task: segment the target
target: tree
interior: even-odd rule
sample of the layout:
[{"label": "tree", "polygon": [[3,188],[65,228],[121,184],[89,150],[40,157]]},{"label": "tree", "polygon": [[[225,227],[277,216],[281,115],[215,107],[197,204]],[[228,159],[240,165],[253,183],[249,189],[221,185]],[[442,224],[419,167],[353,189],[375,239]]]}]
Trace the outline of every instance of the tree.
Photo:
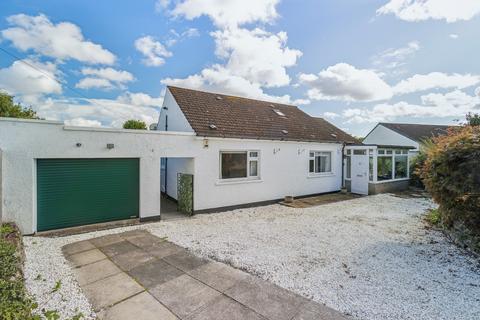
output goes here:
[{"label": "tree", "polygon": [[0,92],[0,117],[22,118],[29,119],[39,119],[36,112],[30,107],[24,107],[20,104],[14,103],[13,99],[14,97],[6,93]]},{"label": "tree", "polygon": [[475,113],[471,113],[469,112],[466,116],[467,125],[474,126],[480,126],[480,114]]},{"label": "tree", "polygon": [[132,129],[143,130],[147,130],[147,128],[146,123],[140,120],[137,120],[131,119],[124,122],[123,127],[125,129]]}]

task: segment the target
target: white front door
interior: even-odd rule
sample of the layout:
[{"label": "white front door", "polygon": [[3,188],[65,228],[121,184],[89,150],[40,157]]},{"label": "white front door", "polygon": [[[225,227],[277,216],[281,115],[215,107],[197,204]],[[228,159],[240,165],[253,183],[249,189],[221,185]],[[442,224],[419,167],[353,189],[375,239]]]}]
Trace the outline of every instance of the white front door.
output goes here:
[{"label": "white front door", "polygon": [[368,195],[369,171],[369,158],[367,149],[353,149],[351,157],[351,192],[357,194]]}]

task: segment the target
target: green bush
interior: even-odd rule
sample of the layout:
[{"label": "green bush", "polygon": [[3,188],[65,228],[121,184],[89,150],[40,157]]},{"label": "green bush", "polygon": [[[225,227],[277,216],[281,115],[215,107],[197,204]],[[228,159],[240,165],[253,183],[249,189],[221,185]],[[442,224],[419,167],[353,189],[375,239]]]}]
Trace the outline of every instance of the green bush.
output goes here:
[{"label": "green bush", "polygon": [[[24,280],[22,270],[21,249],[22,251],[20,234],[17,228],[11,224],[0,224],[0,320],[55,320],[60,318],[57,310],[41,310],[41,315],[35,314],[34,313],[38,306],[28,294],[24,284]],[[79,320],[83,318],[83,315],[79,314],[72,318],[72,320]],[[58,290],[60,285],[55,285]]]},{"label": "green bush", "polygon": [[433,198],[439,205],[442,223],[449,228],[460,226],[464,227],[475,235],[480,235],[480,127],[468,125],[464,127],[449,128],[448,134],[434,138],[432,147],[427,150],[425,162],[420,170],[420,175],[427,189],[431,194]]},{"label": "green bush", "polygon": [[125,129],[134,129],[143,130],[147,130],[147,128],[146,123],[140,120],[128,120],[124,122],[123,127]]},{"label": "green bush", "polygon": [[23,275],[21,271],[21,264],[20,255],[17,249],[20,243],[18,231],[11,224],[4,224],[0,226],[0,319],[11,320],[32,320],[37,318],[32,317],[31,313],[36,307],[35,303],[27,295],[23,280]]}]

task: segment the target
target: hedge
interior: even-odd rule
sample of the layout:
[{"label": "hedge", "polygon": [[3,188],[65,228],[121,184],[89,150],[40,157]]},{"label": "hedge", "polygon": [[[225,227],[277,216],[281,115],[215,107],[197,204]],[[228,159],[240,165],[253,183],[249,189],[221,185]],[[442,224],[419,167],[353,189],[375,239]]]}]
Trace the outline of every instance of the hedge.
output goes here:
[{"label": "hedge", "polygon": [[426,150],[426,159],[419,171],[426,188],[431,194],[435,202],[439,204],[442,221],[445,226],[451,228],[457,225],[463,225],[476,236],[480,236],[480,126],[468,126],[450,128],[447,135],[434,138],[432,146]]}]

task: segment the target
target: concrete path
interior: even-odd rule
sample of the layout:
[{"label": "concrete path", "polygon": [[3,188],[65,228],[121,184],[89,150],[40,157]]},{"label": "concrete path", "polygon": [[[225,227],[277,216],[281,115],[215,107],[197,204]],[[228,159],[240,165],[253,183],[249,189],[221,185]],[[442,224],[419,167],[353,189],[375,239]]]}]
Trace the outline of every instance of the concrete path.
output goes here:
[{"label": "concrete path", "polygon": [[335,320],[346,319],[343,315],[325,306],[318,304],[279,287],[221,263],[203,259],[193,255],[183,248],[142,230],[136,230],[119,234],[109,235],[63,246],[63,253],[73,266],[78,282],[97,313],[99,319],[110,320],[136,319],[141,320],[157,319],[162,320],[178,319],[187,320],[227,319],[232,320],[317,320],[330,319]]}]

